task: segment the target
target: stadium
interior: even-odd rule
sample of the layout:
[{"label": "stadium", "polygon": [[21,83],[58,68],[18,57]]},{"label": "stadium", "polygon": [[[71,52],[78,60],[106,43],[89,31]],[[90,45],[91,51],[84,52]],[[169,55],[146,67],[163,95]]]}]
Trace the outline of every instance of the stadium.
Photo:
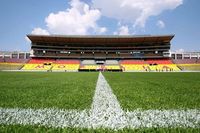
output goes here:
[{"label": "stadium", "polygon": [[151,36],[152,35],[142,36],[58,36],[26,35],[31,41],[31,53],[22,53],[7,55],[1,55],[1,69],[5,69],[27,71],[63,71],[67,72],[90,71],[108,71],[137,72],[165,72],[169,71],[173,72],[184,71],[198,71],[200,67],[200,54],[198,53],[178,54],[174,53],[170,53],[170,49],[171,45],[170,41],[173,39],[174,35]]},{"label": "stadium", "polygon": [[31,52],[2,52],[0,56],[0,86],[1,90],[0,107],[0,131],[7,132],[84,132],[184,132],[199,132],[200,122],[200,85],[200,77],[199,73],[200,69],[200,53],[197,52],[183,53],[170,52],[171,46],[171,41],[175,35],[165,35],[117,36],[113,35],[107,36],[98,35],[82,36],[44,35],[35,35],[31,34],[26,36],[31,40]]}]

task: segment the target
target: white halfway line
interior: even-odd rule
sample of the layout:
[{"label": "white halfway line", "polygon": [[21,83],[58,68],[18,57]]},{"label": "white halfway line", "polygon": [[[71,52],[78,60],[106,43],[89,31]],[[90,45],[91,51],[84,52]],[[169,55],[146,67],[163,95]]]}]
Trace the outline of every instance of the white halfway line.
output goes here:
[{"label": "white halfway line", "polygon": [[127,124],[125,114],[120,106],[119,102],[118,102],[117,98],[113,93],[111,88],[102,74],[103,73],[100,73],[98,79],[96,87],[95,95],[94,96],[92,105],[91,109],[91,113],[90,118],[91,116],[91,121],[90,121],[93,128],[103,127],[114,128],[124,128]]},{"label": "white halfway line", "polygon": [[64,128],[68,127],[79,128],[101,128],[99,127],[115,129],[130,128],[135,128],[148,127],[146,128],[155,127],[189,127],[196,128],[194,127],[200,128],[200,109],[176,110],[147,110],[143,111],[141,110],[137,110],[130,112],[128,111],[124,112],[120,106],[116,96],[113,93],[111,88],[102,74],[100,72],[98,79],[91,109],[89,110],[81,110],[83,111],[75,110],[48,109],[27,109],[15,108],[11,109],[7,108],[0,108],[0,124],[12,125],[16,124],[27,125],[40,125],[50,127],[59,127]]}]

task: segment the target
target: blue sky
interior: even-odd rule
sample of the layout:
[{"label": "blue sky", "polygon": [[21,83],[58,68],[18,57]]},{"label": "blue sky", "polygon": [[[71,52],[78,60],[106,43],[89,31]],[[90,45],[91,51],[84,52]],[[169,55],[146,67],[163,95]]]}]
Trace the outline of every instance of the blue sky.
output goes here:
[{"label": "blue sky", "polygon": [[172,50],[196,51],[200,51],[200,18],[199,16],[200,10],[199,6],[200,2],[199,0],[109,0],[109,2],[105,0],[41,0],[1,0],[0,9],[0,35],[1,33],[0,42],[0,51],[4,50],[15,51],[13,50],[24,51],[30,51],[30,42],[25,38],[26,34],[59,34],[72,35],[76,34],[84,35],[88,34],[103,35],[128,35],[153,34],[151,35],[175,34],[175,37],[172,42]]}]

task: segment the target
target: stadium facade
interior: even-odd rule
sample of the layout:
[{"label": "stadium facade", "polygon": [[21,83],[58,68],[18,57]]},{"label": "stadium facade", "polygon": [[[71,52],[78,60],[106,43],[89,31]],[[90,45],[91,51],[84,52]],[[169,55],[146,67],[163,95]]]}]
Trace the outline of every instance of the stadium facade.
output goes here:
[{"label": "stadium facade", "polygon": [[31,41],[32,57],[45,58],[58,58],[81,59],[103,59],[101,60],[110,59],[137,59],[158,58],[162,58],[169,57],[169,51],[171,46],[170,42],[174,35],[158,36],[46,36],[32,35],[28,35],[28,37]]}]

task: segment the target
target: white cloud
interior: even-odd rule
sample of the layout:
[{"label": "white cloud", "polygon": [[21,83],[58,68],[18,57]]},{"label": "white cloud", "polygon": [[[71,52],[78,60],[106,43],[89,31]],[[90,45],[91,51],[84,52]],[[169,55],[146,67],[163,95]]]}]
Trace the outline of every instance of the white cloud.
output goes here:
[{"label": "white cloud", "polygon": [[133,24],[135,28],[137,26],[141,27],[145,27],[145,24],[147,20],[150,16],[156,16],[160,14],[164,11],[168,10],[172,10],[176,8],[182,4],[183,2],[183,0],[93,0],[93,6],[100,9],[102,13],[102,15],[112,18],[114,18],[121,21],[121,20],[134,23]]},{"label": "white cloud", "polygon": [[114,32],[114,35],[129,35],[130,33],[129,34],[129,30],[128,26],[123,26],[119,27],[118,31]]},{"label": "white cloud", "polygon": [[45,22],[47,27],[47,30],[39,28],[35,28],[32,32],[32,34],[41,34],[45,35],[54,34],[75,35],[84,35],[94,33],[101,34],[106,32],[107,31],[106,27],[102,27],[98,26],[97,22],[101,17],[101,12],[97,9],[91,9],[91,7],[87,4],[78,0],[72,0],[69,2],[70,6],[71,7],[63,11],[60,11],[56,13],[51,13],[45,18]]},{"label": "white cloud", "polygon": [[176,49],[176,53],[182,53],[186,50],[182,49],[178,49],[177,51]]},{"label": "white cloud", "polygon": [[165,23],[161,20],[157,21],[157,24],[156,25],[161,29],[165,28]]},{"label": "white cloud", "polygon": [[89,31],[98,32],[102,33],[106,31],[106,28],[104,27],[100,27],[97,25],[97,21],[99,20],[101,16],[101,12],[97,9],[91,9],[88,4],[85,3],[78,0],[72,0],[70,3],[71,8],[69,8],[65,11],[61,11],[57,13],[51,13],[45,20],[47,26],[50,32],[54,34],[77,34],[82,35],[89,34]]},{"label": "white cloud", "polygon": [[[34,28],[32,32],[31,33],[31,34],[38,35],[50,35],[50,34],[47,30],[37,27],[38,28]],[[26,36],[25,39],[28,43],[31,43],[30,39]]]},{"label": "white cloud", "polygon": [[99,27],[101,28],[97,28],[97,33],[100,33],[101,34],[106,32],[107,30],[107,28],[105,27]]},{"label": "white cloud", "polygon": [[25,35],[25,40],[29,43],[31,43],[31,40],[26,36]]},{"label": "white cloud", "polygon": [[49,35],[49,32],[48,31],[41,28],[34,28],[32,32],[31,33],[31,34],[40,35]]}]

